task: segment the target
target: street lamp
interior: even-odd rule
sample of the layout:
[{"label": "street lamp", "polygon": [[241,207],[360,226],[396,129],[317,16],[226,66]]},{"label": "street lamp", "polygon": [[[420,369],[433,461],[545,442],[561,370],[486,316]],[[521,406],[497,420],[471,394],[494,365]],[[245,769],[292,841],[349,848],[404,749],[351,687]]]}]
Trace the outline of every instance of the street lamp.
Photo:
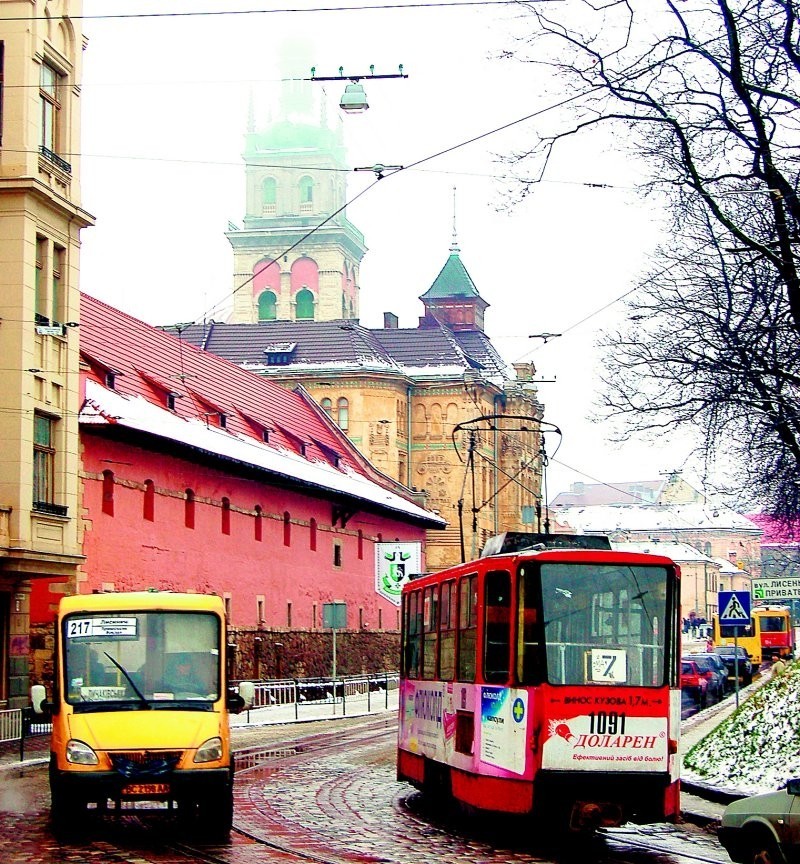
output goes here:
[{"label": "street lamp", "polygon": [[375,75],[374,70],[374,65],[370,65],[370,71],[368,75],[344,75],[344,66],[339,66],[339,76],[316,76],[316,67],[311,67],[311,78],[302,80],[317,81],[330,81],[347,79],[349,81],[340,99],[339,106],[345,112],[351,114],[362,113],[368,110],[369,106],[363,85],[359,82],[363,79],[407,78],[409,76],[403,72],[403,64],[399,64],[399,73]]}]

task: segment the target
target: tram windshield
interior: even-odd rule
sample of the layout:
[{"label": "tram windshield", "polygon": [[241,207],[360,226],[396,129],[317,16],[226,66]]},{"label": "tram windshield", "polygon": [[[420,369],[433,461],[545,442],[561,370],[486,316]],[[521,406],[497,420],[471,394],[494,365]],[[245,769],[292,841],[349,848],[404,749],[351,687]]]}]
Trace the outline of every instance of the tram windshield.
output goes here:
[{"label": "tram windshield", "polygon": [[786,616],[766,615],[760,615],[760,627],[762,632],[766,632],[777,633],[786,632],[788,628],[788,621]]},{"label": "tram windshield", "polygon": [[665,567],[571,562],[567,563],[542,563],[539,568],[525,567],[520,571],[520,602],[523,619],[530,616],[525,607],[537,605],[537,575],[541,586],[541,616],[544,647],[546,678],[549,683],[566,685],[611,684],[622,686],[662,686],[665,682],[665,653],[668,571]]},{"label": "tram windshield", "polygon": [[204,612],[131,611],[99,614],[82,613],[64,618],[63,627],[64,687],[67,701],[78,712],[163,708],[174,707],[179,700],[181,709],[210,710],[220,694],[220,621],[215,615]]}]

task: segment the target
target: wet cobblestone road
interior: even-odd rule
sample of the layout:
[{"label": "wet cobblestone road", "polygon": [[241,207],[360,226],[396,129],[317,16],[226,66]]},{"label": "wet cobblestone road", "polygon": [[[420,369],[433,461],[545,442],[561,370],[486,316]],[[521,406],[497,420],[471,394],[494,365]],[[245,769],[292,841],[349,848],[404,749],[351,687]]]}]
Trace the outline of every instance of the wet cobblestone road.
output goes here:
[{"label": "wet cobblestone road", "polygon": [[[728,861],[714,838],[695,829],[658,826],[641,836],[635,832],[576,851],[563,848],[533,848],[513,825],[498,818],[457,821],[424,811],[425,802],[413,789],[394,780],[395,730],[393,719],[380,722],[340,721],[333,736],[330,723],[246,731],[239,736],[235,746],[271,748],[271,759],[266,764],[237,772],[234,833],[226,846],[195,846],[192,836],[181,835],[165,816],[97,820],[76,843],[59,843],[49,828],[49,794],[45,767],[2,771],[0,781],[0,864],[82,864],[96,861],[111,864],[185,864],[190,861],[212,864],[295,864],[312,861],[322,864],[428,864],[488,864],[562,861],[655,864]],[[643,840],[652,851],[641,848]]]}]

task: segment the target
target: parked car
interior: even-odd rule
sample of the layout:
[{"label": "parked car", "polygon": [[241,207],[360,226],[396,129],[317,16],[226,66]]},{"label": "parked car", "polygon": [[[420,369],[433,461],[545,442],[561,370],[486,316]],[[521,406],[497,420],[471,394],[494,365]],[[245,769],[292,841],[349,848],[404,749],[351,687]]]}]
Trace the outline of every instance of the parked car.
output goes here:
[{"label": "parked car", "polygon": [[696,663],[708,682],[707,697],[709,704],[719,702],[724,697],[727,687],[728,673],[727,668],[717,655],[712,653],[694,653],[685,656],[681,659]]},{"label": "parked car", "polygon": [[681,662],[681,674],[680,679],[681,689],[690,694],[694,700],[698,703],[699,707],[704,708],[708,703],[708,681],[699,664],[692,660],[683,658]]},{"label": "parked car", "polygon": [[784,864],[788,860],[796,860],[800,852],[800,778],[795,778],[779,791],[743,798],[728,805],[723,814],[717,836],[733,861],[745,864]]},{"label": "parked car", "polygon": [[731,645],[715,646],[714,651],[724,662],[728,670],[728,677],[735,680],[736,674],[736,659],[738,656],[738,675],[744,685],[752,683],[753,669],[749,653],[742,646],[736,647]]},{"label": "parked car", "polygon": [[732,690],[733,686],[728,676],[728,669],[721,656],[711,650],[705,654],[709,661],[717,670],[722,682],[722,692],[723,696]]}]

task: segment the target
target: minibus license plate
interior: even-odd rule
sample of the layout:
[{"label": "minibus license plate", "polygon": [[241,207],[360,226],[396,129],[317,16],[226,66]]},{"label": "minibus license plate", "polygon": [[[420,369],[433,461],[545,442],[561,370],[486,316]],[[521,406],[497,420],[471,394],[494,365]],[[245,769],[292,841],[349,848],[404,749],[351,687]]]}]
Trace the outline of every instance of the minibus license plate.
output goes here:
[{"label": "minibus license plate", "polygon": [[164,795],[169,794],[170,789],[169,784],[163,783],[153,783],[151,784],[128,784],[122,788],[122,795],[134,796],[151,795]]}]

